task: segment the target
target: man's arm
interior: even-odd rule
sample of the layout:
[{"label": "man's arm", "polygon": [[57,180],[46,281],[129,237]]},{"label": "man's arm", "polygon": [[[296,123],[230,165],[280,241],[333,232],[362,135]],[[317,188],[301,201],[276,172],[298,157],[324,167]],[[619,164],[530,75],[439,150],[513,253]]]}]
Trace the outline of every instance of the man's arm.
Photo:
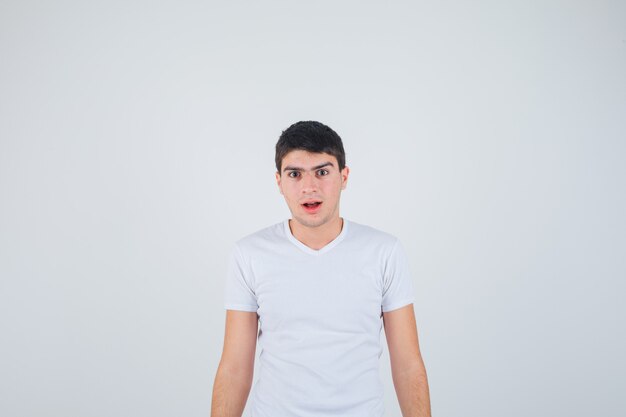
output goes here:
[{"label": "man's arm", "polygon": [[227,310],[223,351],[216,375],[213,390],[211,409],[211,417],[241,417],[252,385],[258,325],[258,317],[256,312]]},{"label": "man's arm", "polygon": [[426,369],[421,356],[414,313],[413,303],[406,306],[383,314],[383,320],[390,358],[393,382],[403,417],[431,417],[430,400]]}]

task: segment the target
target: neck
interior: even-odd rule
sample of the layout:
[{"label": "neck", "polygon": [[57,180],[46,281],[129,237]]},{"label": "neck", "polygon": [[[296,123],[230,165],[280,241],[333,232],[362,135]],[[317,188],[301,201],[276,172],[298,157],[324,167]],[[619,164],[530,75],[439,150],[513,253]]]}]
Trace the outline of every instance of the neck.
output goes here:
[{"label": "neck", "polygon": [[344,219],[338,216],[330,221],[316,227],[309,227],[291,219],[289,221],[289,225],[292,235],[298,240],[307,246],[315,250],[319,250],[335,239],[341,232],[343,228]]}]

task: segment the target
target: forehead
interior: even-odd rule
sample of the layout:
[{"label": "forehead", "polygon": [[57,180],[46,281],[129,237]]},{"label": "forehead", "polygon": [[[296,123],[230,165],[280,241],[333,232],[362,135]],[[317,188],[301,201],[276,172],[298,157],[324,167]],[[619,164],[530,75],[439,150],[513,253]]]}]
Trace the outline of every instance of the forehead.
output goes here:
[{"label": "forehead", "polygon": [[305,169],[310,168],[325,162],[331,162],[336,168],[338,164],[336,157],[327,153],[323,153],[311,152],[303,150],[292,150],[284,156],[282,161],[283,167],[287,165],[294,166]]}]

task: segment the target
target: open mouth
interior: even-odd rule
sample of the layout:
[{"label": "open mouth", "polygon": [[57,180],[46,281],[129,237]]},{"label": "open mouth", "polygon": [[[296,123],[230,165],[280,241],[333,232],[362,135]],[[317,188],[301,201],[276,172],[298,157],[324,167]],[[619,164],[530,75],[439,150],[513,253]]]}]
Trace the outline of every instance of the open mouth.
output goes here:
[{"label": "open mouth", "polygon": [[302,204],[303,208],[308,212],[311,213],[317,212],[322,203],[323,202],[318,201],[317,202],[313,202],[307,203]]}]

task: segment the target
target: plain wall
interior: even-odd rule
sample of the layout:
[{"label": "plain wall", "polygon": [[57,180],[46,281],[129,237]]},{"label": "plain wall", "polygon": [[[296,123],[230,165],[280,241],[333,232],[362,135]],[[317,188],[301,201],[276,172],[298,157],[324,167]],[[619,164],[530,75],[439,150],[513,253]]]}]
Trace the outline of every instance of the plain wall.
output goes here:
[{"label": "plain wall", "polygon": [[[625,312],[626,274],[626,7],[624,1],[239,2],[87,1],[34,2],[13,0],[0,2],[0,412],[1,416],[208,416],[222,346],[225,314],[222,300],[228,252],[236,239],[291,215],[274,181],[274,146],[282,130],[297,120],[320,120],[342,136],[351,173],[341,201],[341,215],[397,235],[409,251],[416,293],[415,309],[421,348],[429,378],[433,417],[617,416],[626,410]],[[388,417],[400,416],[385,348],[381,364]]]}]

